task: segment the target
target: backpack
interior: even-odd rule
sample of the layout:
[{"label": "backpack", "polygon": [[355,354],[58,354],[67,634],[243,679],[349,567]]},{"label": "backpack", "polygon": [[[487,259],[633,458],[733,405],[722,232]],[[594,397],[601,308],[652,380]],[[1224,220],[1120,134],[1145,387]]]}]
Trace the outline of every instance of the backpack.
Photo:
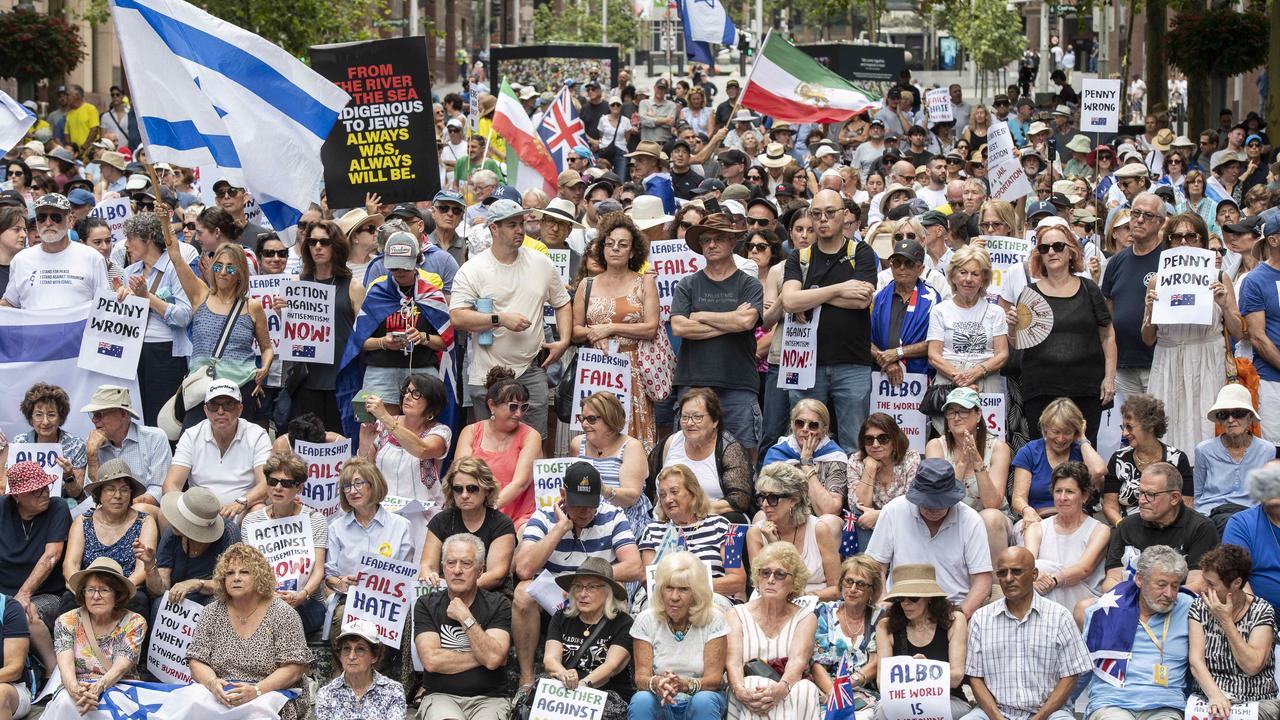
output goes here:
[{"label": "backpack", "polygon": [[[38,684],[40,675],[37,668],[39,661],[32,653],[28,651],[22,673],[14,683],[26,686],[32,699],[36,698],[40,689]],[[4,613],[8,599],[7,595],[0,593],[0,636],[4,626]]]},{"label": "backpack", "polygon": [[[802,287],[806,286],[808,271],[812,254],[812,245],[799,250],[799,260],[802,277]],[[856,241],[853,239],[848,239],[846,247],[846,256],[840,261],[847,261],[850,265],[851,269],[856,269],[855,259],[856,251]]]}]

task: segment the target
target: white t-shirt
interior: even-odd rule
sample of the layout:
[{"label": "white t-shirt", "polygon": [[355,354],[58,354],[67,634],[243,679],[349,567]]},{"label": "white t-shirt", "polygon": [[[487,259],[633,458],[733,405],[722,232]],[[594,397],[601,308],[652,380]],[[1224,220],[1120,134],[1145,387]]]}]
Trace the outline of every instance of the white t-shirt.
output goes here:
[{"label": "white t-shirt", "polygon": [[172,464],[189,468],[189,485],[205,487],[216,495],[220,504],[228,504],[251,490],[256,483],[255,467],[264,465],[271,450],[271,442],[262,427],[239,418],[235,436],[225,453],[221,453],[213,437],[210,421],[206,420],[184,432],[176,447]]},{"label": "white t-shirt", "polygon": [[601,152],[611,145],[625,150],[627,146],[627,135],[632,126],[629,118],[624,115],[620,115],[616,134],[611,115],[605,114],[598,119],[597,128],[601,135]]},{"label": "white t-shirt", "polygon": [[947,300],[935,306],[930,314],[927,340],[943,342],[943,358],[949,362],[969,366],[975,365],[994,356],[994,337],[1008,335],[1007,321],[1004,312],[997,306],[980,297],[978,302],[971,308],[962,308],[956,305],[953,300]]},{"label": "white t-shirt", "polygon": [[692,460],[687,453],[687,445],[683,432],[675,432],[672,437],[666,455],[663,467],[669,467],[679,464],[683,464],[693,472],[704,492],[712,500],[723,500],[723,492],[713,452],[701,460]]},{"label": "white t-shirt", "polygon": [[41,244],[22,250],[14,257],[10,267],[10,279],[3,297],[13,307],[36,310],[71,307],[92,301],[99,291],[109,291],[106,262],[98,252],[78,242],[69,242],[66,248],[56,253],[47,252]]},{"label": "white t-shirt", "polygon": [[704,626],[690,625],[682,640],[677,641],[669,625],[659,620],[653,609],[646,609],[637,616],[631,627],[630,633],[633,638],[650,643],[653,649],[652,666],[655,673],[672,672],[683,677],[700,677],[704,674],[703,649],[710,640],[728,636],[727,622],[719,610],[712,607],[710,622]]},{"label": "white t-shirt", "polygon": [[521,246],[514,262],[509,265],[498,262],[490,249],[474,256],[460,267],[454,279],[450,309],[466,308],[473,309],[478,298],[487,297],[493,300],[493,313],[519,313],[531,321],[530,327],[518,333],[500,326],[493,328],[493,344],[484,347],[473,337],[472,360],[468,382],[472,385],[482,385],[490,369],[499,365],[509,367],[518,377],[527,370],[536,356],[544,339],[543,304],[558,308],[569,302],[569,296],[556,268],[547,256]]},{"label": "white t-shirt", "polygon": [[970,589],[971,575],[992,572],[992,564],[985,528],[978,512],[962,503],[955,504],[944,519],[937,533],[932,535],[917,507],[901,495],[885,505],[877,520],[876,528],[866,553],[883,565],[926,563],[934,566],[937,581],[953,603],[963,603]]},{"label": "white t-shirt", "polygon": [[927,186],[923,186],[916,191],[916,196],[926,200],[930,209],[935,209],[947,203],[945,186],[943,189],[933,190]]}]

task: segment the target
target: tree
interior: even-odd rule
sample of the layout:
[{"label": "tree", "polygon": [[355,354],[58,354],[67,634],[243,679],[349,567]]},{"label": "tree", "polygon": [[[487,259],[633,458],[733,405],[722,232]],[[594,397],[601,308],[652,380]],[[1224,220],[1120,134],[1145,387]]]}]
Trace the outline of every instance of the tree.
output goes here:
[{"label": "tree", "polygon": [[34,98],[35,83],[40,79],[61,77],[75,68],[83,59],[85,54],[78,28],[57,16],[40,13],[28,7],[20,6],[9,12],[0,12],[0,36],[11,39],[13,51],[0,55],[0,77],[12,77],[19,81],[19,100]]},{"label": "tree", "polygon": [[[600,0],[585,0],[581,2],[564,2],[557,10],[551,2],[537,6],[533,20],[533,38],[536,43],[570,42],[577,43],[600,43],[603,29],[600,17]],[[637,46],[639,34],[639,29],[633,8],[629,0],[608,0],[608,21],[607,38],[609,43],[620,45],[623,54]]]},{"label": "tree", "polygon": [[1026,38],[1022,28],[1021,15],[1015,10],[1010,10],[1004,0],[955,0],[937,7],[941,12],[940,25],[948,28],[961,44],[967,58],[975,63],[978,69],[984,72],[997,70],[1020,57],[1026,45]]},{"label": "tree", "polygon": [[1226,78],[1250,71],[1263,63],[1271,46],[1275,41],[1275,32],[1267,32],[1274,19],[1269,20],[1256,10],[1238,12],[1229,7],[1218,6],[1205,10],[1184,12],[1176,16],[1168,35],[1167,62],[1187,73],[1189,78],[1207,78],[1205,86],[1211,88],[1207,94],[1192,94],[1193,89],[1189,81],[1188,94],[1195,102],[1189,103],[1190,127],[1196,130],[1213,126],[1204,111],[1218,107],[1213,99],[1225,95]]}]

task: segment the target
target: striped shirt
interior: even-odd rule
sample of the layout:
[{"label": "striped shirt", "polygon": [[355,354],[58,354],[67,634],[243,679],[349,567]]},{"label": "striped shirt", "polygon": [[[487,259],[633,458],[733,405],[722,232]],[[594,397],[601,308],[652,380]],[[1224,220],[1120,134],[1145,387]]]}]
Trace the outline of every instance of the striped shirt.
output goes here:
[{"label": "striped shirt", "polygon": [[730,525],[729,520],[719,515],[710,515],[689,525],[678,526],[668,522],[656,521],[650,522],[641,537],[639,544],[640,551],[656,551],[663,539],[669,527],[674,527],[679,534],[683,536],[685,547],[711,568],[713,579],[725,575],[723,565],[723,548]]},{"label": "striped shirt", "polygon": [[[612,564],[616,561],[618,551],[628,545],[635,546],[635,539],[629,522],[621,509],[602,501],[595,517],[589,526],[579,531],[566,533],[560,540],[545,564],[545,568],[553,577],[576,571],[588,557],[598,557]],[[537,542],[544,538],[556,522],[553,512],[544,510],[536,513],[531,517],[525,527],[522,540],[526,542]]]},{"label": "striped shirt", "polygon": [[[1254,676],[1246,675],[1239,667],[1226,636],[1218,620],[1208,609],[1203,599],[1198,598],[1192,604],[1189,617],[1202,625],[1205,639],[1204,654],[1208,669],[1218,687],[1232,703],[1246,703],[1274,699],[1278,693],[1274,667],[1274,655],[1270,652],[1266,653],[1264,666]],[[1276,622],[1274,608],[1265,600],[1255,596],[1243,616],[1234,624],[1242,636],[1248,641],[1254,629],[1260,626],[1275,628]]]},{"label": "striped shirt", "polygon": [[123,459],[134,474],[135,478],[147,488],[147,493],[158,502],[163,494],[163,483],[172,461],[172,454],[168,440],[164,432],[158,428],[145,426],[136,420],[132,420],[120,448],[114,445],[109,441],[103,442],[98,449],[98,460],[100,464],[116,458]]}]

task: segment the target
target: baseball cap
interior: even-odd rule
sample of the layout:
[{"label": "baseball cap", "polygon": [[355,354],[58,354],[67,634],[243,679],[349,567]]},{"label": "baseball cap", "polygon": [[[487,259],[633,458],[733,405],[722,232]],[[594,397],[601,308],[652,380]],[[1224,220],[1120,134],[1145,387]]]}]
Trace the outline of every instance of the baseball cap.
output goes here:
[{"label": "baseball cap", "polygon": [[565,493],[565,506],[570,507],[596,507],[600,504],[601,484],[601,477],[599,472],[592,463],[581,461],[570,466],[565,473],[563,480],[563,485]]},{"label": "baseball cap", "polygon": [[1226,232],[1236,234],[1252,234],[1258,237],[1262,236],[1264,220],[1262,215],[1245,217],[1236,223],[1223,224],[1222,229]]},{"label": "baseball cap", "polygon": [[71,208],[69,200],[64,196],[58,193],[49,193],[40,197],[35,203],[33,209],[38,209],[44,207],[52,207],[65,212],[70,211]]},{"label": "baseball cap", "polygon": [[450,203],[465,207],[464,197],[459,193],[447,190],[439,190],[433,198],[433,204]]},{"label": "baseball cap", "polygon": [[744,151],[737,149],[730,149],[719,154],[718,159],[722,165],[739,163],[744,164],[748,164],[748,158]]},{"label": "baseball cap", "polygon": [[948,226],[949,223],[947,215],[937,210],[931,210],[921,215],[919,219],[920,224],[925,228],[933,226]]},{"label": "baseball cap", "polygon": [[394,218],[414,219],[421,220],[425,222],[425,218],[422,212],[414,205],[409,203],[405,203],[396,206],[388,216]]},{"label": "baseball cap", "polygon": [[11,190],[0,191],[0,207],[10,206],[26,208],[26,203],[25,199],[20,192]]},{"label": "baseball cap", "polygon": [[416,268],[419,250],[419,244],[411,234],[402,231],[394,233],[388,238],[384,248],[384,266],[389,270],[411,270]]},{"label": "baseball cap", "polygon": [[507,199],[500,199],[489,205],[489,209],[490,213],[489,222],[491,224],[503,221],[513,217],[522,216],[528,211],[517,202]]},{"label": "baseball cap", "polygon": [[570,169],[562,171],[558,176],[557,181],[557,187],[567,187],[585,184],[585,182],[577,171]]},{"label": "baseball cap", "polygon": [[1055,215],[1057,211],[1053,204],[1047,201],[1038,201],[1031,204],[1027,211],[1026,216],[1028,220],[1040,215]]},{"label": "baseball cap", "polygon": [[725,187],[721,194],[721,199],[726,200],[745,201],[751,197],[751,191],[744,185],[737,183]]},{"label": "baseball cap", "polygon": [[1010,104],[1010,97],[1006,94],[999,94],[994,97],[993,105],[1005,104],[1006,105]]},{"label": "baseball cap", "polygon": [[1229,150],[1219,150],[1211,155],[1211,170],[1215,171],[1224,165],[1234,162],[1242,162],[1240,153]]},{"label": "baseball cap", "polygon": [[726,186],[725,183],[717,178],[706,178],[690,194],[694,196],[700,196],[713,191],[719,192],[724,190]]},{"label": "baseball cap", "polygon": [[446,127],[452,129],[463,129],[463,124],[458,118],[452,118],[446,122]]},{"label": "baseball cap", "polygon": [[1263,222],[1263,236],[1268,237],[1272,235],[1280,234],[1280,208],[1273,207],[1263,212],[1260,216]]},{"label": "baseball cap", "polygon": [[903,256],[910,260],[916,264],[923,264],[925,257],[925,251],[921,243],[916,240],[908,239],[904,239],[894,245],[890,258],[894,256]]},{"label": "baseball cap", "polygon": [[94,194],[82,188],[77,187],[69,192],[68,199],[71,205],[82,207],[96,205]]},{"label": "baseball cap", "polygon": [[206,391],[205,395],[204,402],[208,403],[219,397],[230,397],[237,402],[242,402],[241,394],[238,386],[230,380],[226,379],[216,379],[211,382]]},{"label": "baseball cap", "polygon": [[519,204],[523,201],[520,192],[514,188],[508,185],[499,185],[488,198],[483,201],[484,206],[489,206],[500,200],[507,200]]}]

